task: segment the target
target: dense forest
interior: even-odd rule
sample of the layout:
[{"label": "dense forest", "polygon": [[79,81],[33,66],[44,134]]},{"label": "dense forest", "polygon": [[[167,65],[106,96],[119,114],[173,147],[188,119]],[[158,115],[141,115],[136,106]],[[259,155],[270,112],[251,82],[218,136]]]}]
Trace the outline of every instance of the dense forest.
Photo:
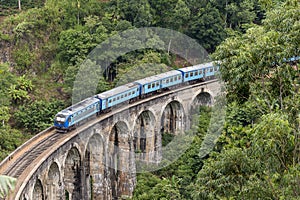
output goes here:
[{"label": "dense forest", "polygon": [[[162,27],[178,31],[194,39],[209,52],[213,60],[221,61],[221,75],[225,85],[227,102],[225,123],[220,137],[215,143],[212,152],[204,156],[199,155],[203,140],[212,136],[206,134],[212,113],[211,108],[201,107],[196,136],[190,148],[173,164],[152,173],[148,172],[139,174],[136,188],[132,199],[300,199],[300,118],[299,71],[297,62],[286,62],[286,59],[300,54],[300,5],[299,0],[136,0],[0,0],[0,153],[0,160],[4,159],[8,154],[33,135],[50,126],[57,111],[71,104],[72,87],[80,65],[97,45],[118,32],[141,27]],[[101,92],[114,87],[123,75],[131,69],[147,63],[154,63],[175,68],[190,64],[176,55],[154,49],[145,49],[128,53],[114,61],[105,72],[98,85],[97,92]]]}]

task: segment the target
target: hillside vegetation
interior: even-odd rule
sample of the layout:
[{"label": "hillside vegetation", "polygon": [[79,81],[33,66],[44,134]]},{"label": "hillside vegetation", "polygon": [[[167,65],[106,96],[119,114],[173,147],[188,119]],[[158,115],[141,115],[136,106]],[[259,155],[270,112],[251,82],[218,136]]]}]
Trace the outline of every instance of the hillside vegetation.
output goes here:
[{"label": "hillside vegetation", "polygon": [[[119,31],[148,26],[169,28],[183,33],[193,38],[211,54],[213,59],[221,61],[222,76],[226,87],[227,106],[226,121],[220,137],[211,153],[204,157],[198,156],[202,141],[205,136],[211,113],[210,108],[202,107],[197,135],[192,145],[181,158],[171,165],[153,173],[140,174],[133,199],[300,199],[300,141],[299,136],[300,120],[299,71],[297,63],[285,62],[285,59],[300,54],[300,3],[296,0],[225,0],[215,0],[211,1],[201,0],[113,0],[109,1],[89,0],[72,0],[22,1],[23,8],[19,12],[17,2],[2,0],[0,8],[1,13],[0,36],[0,138],[1,159],[31,136],[51,125],[56,112],[71,104],[72,87],[79,67],[93,48]],[[177,68],[189,64],[177,56],[166,52],[150,49],[145,49],[129,53],[119,58],[109,66],[99,81],[97,93],[114,87],[121,80],[123,74],[146,63],[157,63]],[[107,52],[107,57],[114,52]]]}]

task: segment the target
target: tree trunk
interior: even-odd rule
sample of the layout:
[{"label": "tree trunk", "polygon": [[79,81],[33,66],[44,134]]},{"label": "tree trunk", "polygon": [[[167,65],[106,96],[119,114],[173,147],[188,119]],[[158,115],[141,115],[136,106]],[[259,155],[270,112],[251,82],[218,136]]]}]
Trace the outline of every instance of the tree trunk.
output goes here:
[{"label": "tree trunk", "polygon": [[18,5],[20,11],[21,9],[21,0],[18,0]]}]

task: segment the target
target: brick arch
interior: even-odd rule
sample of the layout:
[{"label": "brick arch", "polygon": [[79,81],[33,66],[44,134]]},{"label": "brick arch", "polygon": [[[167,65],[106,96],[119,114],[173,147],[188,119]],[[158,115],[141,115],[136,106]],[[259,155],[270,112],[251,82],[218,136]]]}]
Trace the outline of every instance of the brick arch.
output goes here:
[{"label": "brick arch", "polygon": [[82,199],[82,171],[81,169],[82,165],[80,153],[77,147],[72,147],[68,152],[64,165],[64,193],[66,197],[66,198],[73,199]]},{"label": "brick arch", "polygon": [[105,143],[101,135],[97,133],[94,133],[89,139],[89,140],[86,147],[84,163],[85,181],[86,189],[86,193],[85,195],[87,199],[91,199],[92,197],[95,199],[107,199],[107,196],[105,188],[106,187],[105,182]]},{"label": "brick arch", "polygon": [[44,194],[44,189],[42,183],[40,179],[36,179],[36,180],[33,191],[32,195],[32,199],[44,200],[45,199]]},{"label": "brick arch", "polygon": [[62,195],[60,190],[61,182],[60,170],[58,164],[55,162],[53,162],[50,167],[47,176],[47,197],[50,199],[57,200],[55,199],[59,200],[61,196]]},{"label": "brick arch", "polygon": [[156,118],[154,114],[149,110],[143,110],[145,111],[141,111],[137,117],[134,122],[133,135],[133,143],[135,154],[135,156],[136,160],[149,162],[150,161],[154,161],[155,159],[154,157],[156,149],[155,149],[157,141],[156,124]]}]

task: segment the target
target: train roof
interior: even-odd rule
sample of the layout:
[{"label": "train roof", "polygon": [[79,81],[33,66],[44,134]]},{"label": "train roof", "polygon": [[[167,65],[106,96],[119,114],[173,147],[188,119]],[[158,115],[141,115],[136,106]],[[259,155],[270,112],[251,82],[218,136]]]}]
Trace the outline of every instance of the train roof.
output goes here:
[{"label": "train roof", "polygon": [[194,71],[192,70],[197,70],[209,67],[212,67],[213,66],[213,62],[208,63],[200,64],[184,68],[177,69],[184,72]]},{"label": "train roof", "polygon": [[93,97],[88,97],[90,98],[84,99],[84,100],[73,105],[59,112],[58,114],[62,114],[66,115],[66,114],[70,115],[79,111],[85,108],[90,105],[95,104],[93,103],[99,102],[99,100]]},{"label": "train roof", "polygon": [[116,95],[124,92],[134,88],[138,88],[139,86],[139,84],[132,82],[134,83],[129,83],[112,89],[108,91],[98,94],[97,95],[98,98],[105,99],[109,97],[114,96]]},{"label": "train roof", "polygon": [[181,72],[180,72],[176,70],[171,70],[173,71],[170,71],[160,74],[144,78],[145,79],[141,79],[136,81],[135,82],[143,85],[149,83],[157,81],[171,76],[177,75],[181,75]]}]

